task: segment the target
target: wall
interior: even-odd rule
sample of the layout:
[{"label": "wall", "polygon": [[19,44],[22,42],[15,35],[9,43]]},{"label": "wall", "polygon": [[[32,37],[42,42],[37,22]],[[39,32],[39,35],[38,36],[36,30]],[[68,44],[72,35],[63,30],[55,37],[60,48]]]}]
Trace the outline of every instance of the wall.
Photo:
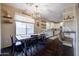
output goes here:
[{"label": "wall", "polygon": [[[70,15],[74,16],[74,18],[73,19],[68,21],[64,21],[63,26],[63,31],[69,31],[76,32],[76,36],[75,37],[74,35],[75,39],[73,39],[74,46],[73,44],[74,51],[74,55],[77,55],[77,45],[76,45],[78,40],[77,37],[78,33],[77,35],[78,31],[77,33],[78,29],[77,31],[77,21],[78,23],[77,18],[77,13],[79,13],[75,10],[77,10],[76,7],[76,5],[75,7],[76,3],[75,5],[70,7],[65,9],[63,15],[63,16]],[[72,38],[73,38],[73,37],[72,36]]]},{"label": "wall", "polygon": [[79,9],[78,4],[75,4],[73,8],[74,9],[69,8],[72,10],[73,10],[74,20],[68,23],[63,23],[71,29],[71,30],[76,32],[76,40],[74,41],[75,45],[75,55],[78,56],[79,56]]},{"label": "wall", "polygon": [[0,5],[0,54],[1,52],[1,3]]},{"label": "wall", "polygon": [[77,48],[78,54],[79,57],[79,7],[77,10],[77,42],[78,48],[77,46],[78,50]]},{"label": "wall", "polygon": [[[4,4],[2,4],[1,7],[2,11],[1,9],[2,14],[5,12],[3,10],[7,10],[9,14],[14,18],[10,20],[13,20],[13,23],[12,24],[2,23],[1,27],[2,33],[1,32],[2,37],[1,44],[1,48],[5,48],[6,47],[11,46],[11,42],[10,35],[11,35],[15,36],[16,32],[15,19],[14,20],[15,13],[22,14],[23,14],[23,10],[21,10],[8,6]],[[3,21],[3,18],[2,19]]]},{"label": "wall", "polygon": [[[1,48],[3,48],[7,47],[11,45],[11,42],[10,35],[15,35],[15,26],[14,22],[15,24],[14,19],[10,19],[14,21],[13,22],[12,24],[4,23],[2,23],[1,27],[2,33],[1,32],[2,37],[1,44]],[[13,17],[14,17],[14,10],[11,8],[7,6],[3,5],[1,7],[2,10],[1,11],[3,16],[4,12],[3,10],[7,10],[9,14]],[[2,20],[3,21],[3,17]]]},{"label": "wall", "polygon": [[76,25],[77,25],[76,32],[77,32],[76,35],[76,40],[77,38],[76,43],[76,55],[79,56],[79,6],[77,5],[75,6],[76,16],[76,20],[77,18]]},{"label": "wall", "polygon": [[[24,13],[24,11],[19,9],[13,8],[15,7],[8,6],[4,4],[2,4],[1,10],[2,8],[1,12],[4,13],[3,9],[4,10],[7,10],[9,14],[14,18],[10,20],[13,20],[13,23],[11,24],[2,23],[1,26],[2,34],[1,32],[2,38],[1,43],[2,41],[1,46],[1,48],[5,48],[6,47],[11,46],[11,42],[10,35],[11,35],[15,36],[16,34],[16,30],[15,17],[14,19],[15,14],[17,14],[24,15],[22,14],[27,15],[28,14]],[[28,16],[26,16],[26,17],[27,17]],[[3,20],[3,19],[2,18],[2,20]]]},{"label": "wall", "polygon": [[[63,31],[76,31],[76,21],[75,16],[72,20],[68,21],[64,21],[63,26]],[[74,6],[72,6],[70,7],[65,9],[63,15],[63,16],[70,15],[74,16],[75,14]]]}]

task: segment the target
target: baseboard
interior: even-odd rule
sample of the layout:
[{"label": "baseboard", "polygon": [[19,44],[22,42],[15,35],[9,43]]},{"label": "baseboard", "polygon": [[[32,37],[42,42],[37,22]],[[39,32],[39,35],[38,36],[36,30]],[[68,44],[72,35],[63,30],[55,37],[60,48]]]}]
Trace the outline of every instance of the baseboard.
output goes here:
[{"label": "baseboard", "polygon": [[1,48],[1,51],[8,48],[11,48],[13,46],[7,46],[9,47]]},{"label": "baseboard", "polygon": [[1,48],[1,51],[0,56],[9,56],[9,53],[4,52],[5,50],[11,48],[13,46],[7,46],[9,47]]}]

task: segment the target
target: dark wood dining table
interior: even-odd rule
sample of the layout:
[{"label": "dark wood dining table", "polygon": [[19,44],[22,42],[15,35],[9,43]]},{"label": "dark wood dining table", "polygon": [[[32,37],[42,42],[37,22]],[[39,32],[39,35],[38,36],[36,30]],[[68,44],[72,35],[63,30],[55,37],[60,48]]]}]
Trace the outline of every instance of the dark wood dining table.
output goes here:
[{"label": "dark wood dining table", "polygon": [[[20,37],[22,36],[17,36],[15,37],[19,40],[17,41],[21,41],[24,45],[24,53],[26,53],[25,50],[29,47],[27,47],[30,41],[31,41],[31,42],[35,40],[36,39],[34,39],[30,36]],[[35,33],[35,35],[36,35],[36,34]]]}]

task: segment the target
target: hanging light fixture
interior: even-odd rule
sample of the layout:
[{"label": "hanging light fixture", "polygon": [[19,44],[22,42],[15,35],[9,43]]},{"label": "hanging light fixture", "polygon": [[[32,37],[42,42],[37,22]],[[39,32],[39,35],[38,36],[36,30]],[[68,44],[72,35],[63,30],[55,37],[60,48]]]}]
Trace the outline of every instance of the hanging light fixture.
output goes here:
[{"label": "hanging light fixture", "polygon": [[36,5],[35,6],[35,13],[33,14],[33,18],[38,19],[40,18],[40,13],[38,11],[38,7],[40,6]]},{"label": "hanging light fixture", "polygon": [[[35,11],[31,14],[34,19],[38,19],[41,18],[40,15],[39,10],[38,12],[39,6],[38,4],[30,3],[26,3],[26,6],[27,4],[30,8],[31,7],[35,8]],[[28,11],[27,13],[29,14]]]},{"label": "hanging light fixture", "polygon": [[26,5],[31,6],[34,4],[32,3],[26,3]]}]

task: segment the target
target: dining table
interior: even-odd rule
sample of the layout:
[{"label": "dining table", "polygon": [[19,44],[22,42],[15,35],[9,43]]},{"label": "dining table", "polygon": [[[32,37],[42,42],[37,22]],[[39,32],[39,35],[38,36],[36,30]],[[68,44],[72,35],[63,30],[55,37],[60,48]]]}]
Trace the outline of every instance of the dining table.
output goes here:
[{"label": "dining table", "polygon": [[[30,36],[16,36],[17,40],[22,42],[24,45],[24,53],[26,53],[25,50],[29,48],[27,47],[30,41],[31,42],[32,42],[36,39],[34,39]],[[40,36],[37,34],[32,34],[35,35]],[[17,44],[19,44],[18,42]]]}]

